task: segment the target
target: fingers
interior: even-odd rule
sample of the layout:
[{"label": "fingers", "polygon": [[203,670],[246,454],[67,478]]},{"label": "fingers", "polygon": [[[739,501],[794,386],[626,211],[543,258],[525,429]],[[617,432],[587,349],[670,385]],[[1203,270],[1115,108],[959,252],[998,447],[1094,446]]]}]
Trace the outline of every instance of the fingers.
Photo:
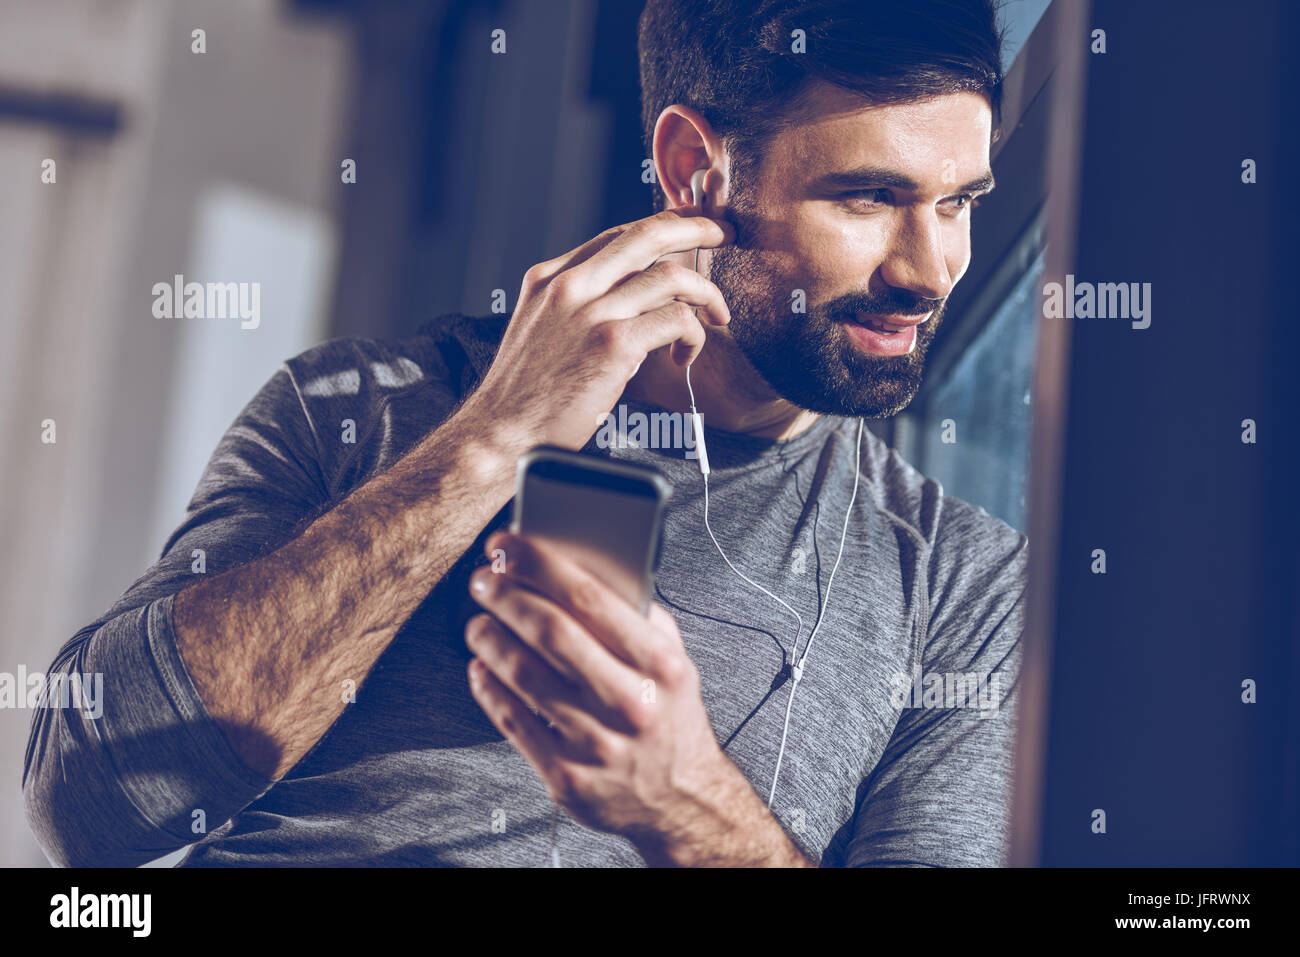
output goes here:
[{"label": "fingers", "polygon": [[601,296],[629,277],[646,270],[670,253],[721,246],[733,240],[735,230],[729,223],[696,215],[683,215],[676,209],[605,232],[564,259],[566,264],[554,269],[554,261],[533,267],[525,277],[525,289],[536,292],[543,283],[552,305],[564,312],[574,312]]},{"label": "fingers", "polygon": [[581,311],[599,319],[619,319],[633,317],[653,310],[674,300],[702,309],[700,317],[718,326],[726,325],[730,320],[729,309],[719,288],[693,270],[669,261],[661,261],[628,278],[604,295],[595,300]]},{"label": "fingers", "polygon": [[639,690],[641,678],[582,627],[563,609],[539,593],[526,588],[508,574],[496,574],[483,567],[471,575],[471,592],[481,605],[558,672],[578,687],[587,689],[584,701],[595,714],[614,727],[625,724],[618,716],[626,715],[629,704]]},{"label": "fingers", "polygon": [[584,696],[582,690],[564,679],[534,651],[507,630],[489,614],[482,614],[471,618],[466,627],[466,644],[498,680],[531,709],[551,721],[564,736],[584,751],[588,751],[600,731],[596,721],[579,703]]},{"label": "fingers", "polygon": [[729,222],[691,214],[698,211],[691,206],[667,211],[633,223],[583,263],[569,270],[580,275],[581,286],[602,291],[608,290],[632,274],[645,270],[668,254],[703,248],[715,248],[735,240],[734,228]]},{"label": "fingers", "polygon": [[665,658],[674,650],[672,642],[666,640],[664,617],[671,618],[660,609],[648,619],[594,576],[551,546],[533,538],[502,531],[489,538],[489,552],[499,548],[505,552],[507,571],[503,577],[541,595],[569,614],[577,624],[597,638],[612,653],[632,668],[637,681],[646,676],[662,680],[674,677],[665,673]]},{"label": "fingers", "polygon": [[627,341],[627,349],[637,355],[643,356],[657,349],[672,345],[670,356],[677,365],[684,367],[693,363],[705,345],[706,335],[703,327],[695,316],[693,308],[681,302],[672,302],[630,320],[615,320],[621,327],[618,331]]},{"label": "fingers", "polygon": [[611,242],[633,224],[629,223],[609,228],[576,248],[550,260],[535,265],[529,271],[532,275],[532,279],[539,284],[543,284],[563,270],[584,262]]},{"label": "fingers", "polygon": [[566,740],[552,732],[541,719],[530,711],[528,707],[476,657],[471,660],[468,670],[470,687],[475,699],[496,728],[532,765],[543,780],[547,779],[561,760],[565,757]]},{"label": "fingers", "polygon": [[722,245],[734,239],[734,229],[729,223],[702,216],[697,207],[682,207],[607,230],[566,255],[531,267],[525,274],[519,300],[545,304],[544,315],[572,316],[597,335],[591,343],[619,367],[634,373],[649,352],[672,345],[671,358],[680,366],[687,366],[697,358],[706,340],[699,321],[721,326],[730,322],[730,312],[720,290],[693,270],[661,258],[671,253]]},{"label": "fingers", "polygon": [[[559,256],[535,265],[532,270],[538,283],[545,283],[561,272],[583,264],[629,230],[644,223],[656,221],[660,223],[674,225],[671,220],[687,218],[705,219],[715,224],[729,238],[725,241],[734,241],[734,227],[726,221],[707,217],[701,207],[687,206],[657,214],[653,216],[611,227],[577,247]],[[714,245],[707,242],[701,242],[696,245],[684,247],[688,249]],[[661,254],[647,259],[647,264],[659,258]]]}]

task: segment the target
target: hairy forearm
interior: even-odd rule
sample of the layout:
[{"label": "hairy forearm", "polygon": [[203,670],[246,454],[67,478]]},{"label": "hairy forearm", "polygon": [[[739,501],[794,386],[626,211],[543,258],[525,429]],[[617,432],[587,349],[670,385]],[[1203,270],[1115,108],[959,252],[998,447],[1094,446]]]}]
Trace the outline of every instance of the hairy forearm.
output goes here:
[{"label": "hairy forearm", "polygon": [[173,620],[179,649],[203,702],[238,755],[250,767],[276,780],[298,762],[334,723],[346,705],[348,680],[357,687],[418,605],[510,497],[518,448],[500,434],[486,442],[473,417],[464,410],[427,437],[391,468],[359,488],[275,552],[182,591],[173,598]]},{"label": "hairy forearm", "polygon": [[633,842],[648,865],[654,867],[816,867],[815,863],[798,849],[738,768],[725,758],[724,769],[716,785],[695,801],[692,807],[649,835],[634,837]]}]

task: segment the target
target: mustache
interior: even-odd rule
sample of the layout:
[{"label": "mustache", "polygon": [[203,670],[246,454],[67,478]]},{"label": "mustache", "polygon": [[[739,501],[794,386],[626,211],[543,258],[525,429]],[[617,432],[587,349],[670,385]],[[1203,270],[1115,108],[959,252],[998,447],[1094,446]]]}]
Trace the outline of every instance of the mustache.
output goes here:
[{"label": "mustache", "polygon": [[882,294],[850,293],[833,300],[825,306],[824,310],[829,316],[849,318],[856,314],[881,315],[922,315],[940,310],[947,299],[934,299],[919,297],[904,290],[894,289]]}]

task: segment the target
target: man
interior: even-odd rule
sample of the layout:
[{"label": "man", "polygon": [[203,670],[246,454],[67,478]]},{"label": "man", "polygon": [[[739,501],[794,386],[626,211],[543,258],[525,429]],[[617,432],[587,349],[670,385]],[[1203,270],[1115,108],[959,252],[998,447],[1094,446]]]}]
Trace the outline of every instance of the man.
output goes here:
[{"label": "man", "polygon": [[[48,708],[34,722],[24,784],[30,821],[52,860],[66,864],[137,864],[199,840],[185,864],[541,865],[557,854],[571,865],[991,865],[1003,862],[1027,543],[1023,535],[919,475],[856,421],[895,414],[912,399],[946,299],[968,265],[971,201],[990,187],[989,152],[1001,81],[994,15],[983,1],[788,4],[650,0],[640,31],[645,128],[665,211],[603,234],[527,271],[509,324],[449,315],[404,341],[334,340],[289,361],[250,403],[220,444],[164,556],[107,614],[68,642],[53,669],[105,673],[104,713],[99,720]],[[657,466],[673,483],[654,607],[647,621],[588,573],[540,543],[505,534],[517,457],[541,443]],[[688,412],[687,364],[711,459],[709,523],[721,547],[761,592],[729,569],[705,530],[702,476],[689,452],[600,439],[607,412]],[[933,676],[980,676],[981,706],[931,694]],[[691,206],[690,178],[705,169],[703,209]]]}]

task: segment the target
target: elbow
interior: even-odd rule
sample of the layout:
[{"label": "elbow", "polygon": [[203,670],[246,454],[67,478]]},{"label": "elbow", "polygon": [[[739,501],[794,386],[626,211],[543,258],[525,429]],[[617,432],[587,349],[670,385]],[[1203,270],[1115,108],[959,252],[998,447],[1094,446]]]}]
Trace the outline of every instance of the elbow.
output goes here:
[{"label": "elbow", "polygon": [[[33,835],[49,862],[56,867],[101,867],[115,864],[108,854],[96,854],[94,837],[86,830],[85,818],[74,799],[76,788],[64,777],[65,758],[57,749],[50,751],[35,747],[40,742],[34,741],[29,747],[29,757],[24,770],[23,789],[24,816]],[[86,800],[87,792],[84,788],[80,791],[82,801]],[[40,716],[49,722],[49,713]]]},{"label": "elbow", "polygon": [[84,853],[84,843],[73,837],[77,818],[60,810],[67,807],[66,782],[62,781],[60,756],[56,754],[39,756],[29,755],[23,778],[23,803],[25,819],[40,848],[52,865],[58,867],[89,867],[102,866],[103,862],[94,860]]},{"label": "elbow", "polygon": [[42,851],[52,866],[86,868],[138,866],[167,853],[169,849],[153,850],[130,846],[134,838],[141,835],[139,816],[116,785],[98,786],[91,770],[87,779],[69,776],[68,769],[85,766],[63,743],[68,739],[60,726],[58,709],[42,709],[33,728],[22,784],[25,820]]}]

